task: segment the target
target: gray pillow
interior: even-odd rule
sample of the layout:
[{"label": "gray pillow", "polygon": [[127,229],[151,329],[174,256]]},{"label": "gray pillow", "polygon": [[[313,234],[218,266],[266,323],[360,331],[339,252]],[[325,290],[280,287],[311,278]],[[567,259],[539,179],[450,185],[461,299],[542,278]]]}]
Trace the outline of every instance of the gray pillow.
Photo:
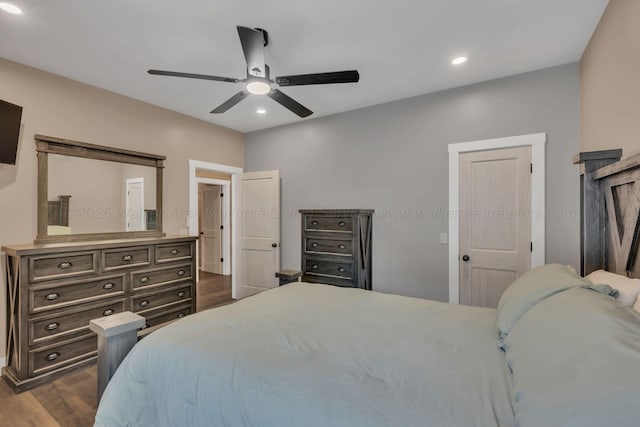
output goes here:
[{"label": "gray pillow", "polygon": [[632,310],[619,304],[610,296],[590,289],[574,288],[554,295],[540,302],[528,311],[513,328],[505,340],[506,358],[512,373],[513,397],[516,425],[523,427],[551,426],[556,427],[600,427],[604,426],[627,427],[637,427],[640,423],[640,315]]},{"label": "gray pillow", "polygon": [[592,284],[584,280],[578,275],[572,267],[558,264],[547,264],[529,271],[521,276],[506,289],[499,301],[497,309],[497,324],[499,331],[499,338],[502,348],[502,342],[509,332],[522,316],[532,307],[540,301],[552,295],[573,287],[585,287]]}]

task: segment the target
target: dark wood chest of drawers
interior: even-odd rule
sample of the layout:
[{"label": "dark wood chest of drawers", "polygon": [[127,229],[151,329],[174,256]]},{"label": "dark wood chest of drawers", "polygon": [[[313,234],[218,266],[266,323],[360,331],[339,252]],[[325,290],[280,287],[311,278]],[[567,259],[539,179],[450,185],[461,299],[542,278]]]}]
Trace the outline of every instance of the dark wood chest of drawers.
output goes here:
[{"label": "dark wood chest of drawers", "polygon": [[331,210],[300,210],[302,217],[302,280],[308,282],[329,284],[347,287],[354,287],[371,290],[372,286],[371,278],[372,218],[373,210],[363,210],[359,209],[343,210],[329,209]]},{"label": "dark wood chest of drawers", "polygon": [[147,327],[154,327],[195,312],[196,302],[195,273],[195,237],[164,237],[162,238],[114,240],[110,241],[3,247],[6,257],[7,289],[7,357],[3,375],[16,391],[23,391],[93,362],[96,358],[97,344],[96,335],[89,330],[89,320],[125,311],[131,311],[146,317]]}]

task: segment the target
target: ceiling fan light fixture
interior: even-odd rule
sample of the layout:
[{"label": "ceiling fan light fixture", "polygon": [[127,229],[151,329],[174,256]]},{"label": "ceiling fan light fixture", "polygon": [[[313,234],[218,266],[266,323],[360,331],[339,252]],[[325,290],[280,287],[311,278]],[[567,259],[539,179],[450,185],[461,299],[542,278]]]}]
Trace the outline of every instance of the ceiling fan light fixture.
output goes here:
[{"label": "ceiling fan light fixture", "polygon": [[247,91],[252,94],[257,95],[263,95],[267,94],[272,90],[271,86],[268,81],[260,79],[252,79],[247,82],[246,87]]}]

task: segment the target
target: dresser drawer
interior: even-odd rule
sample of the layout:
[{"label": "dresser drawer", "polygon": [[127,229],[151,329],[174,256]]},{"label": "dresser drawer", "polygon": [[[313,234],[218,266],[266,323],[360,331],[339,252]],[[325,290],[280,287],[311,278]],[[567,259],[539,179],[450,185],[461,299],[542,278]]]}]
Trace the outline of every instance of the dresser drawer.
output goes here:
[{"label": "dresser drawer", "polygon": [[131,273],[131,285],[133,290],[158,286],[173,283],[192,278],[192,268],[191,264],[186,264],[182,265],[140,272]]},{"label": "dresser drawer", "polygon": [[319,231],[336,232],[353,233],[353,218],[350,216],[319,216],[309,215],[305,217],[305,229],[308,231]]},{"label": "dresser drawer", "polygon": [[39,317],[29,320],[29,345],[37,344],[44,341],[53,340],[67,335],[79,333],[85,331],[89,334],[89,321],[101,317],[124,311],[124,299],[122,299],[97,305],[81,307],[72,311],[68,311],[58,314],[54,314],[43,317]]},{"label": "dresser drawer", "polygon": [[156,263],[160,263],[176,261],[181,260],[188,260],[192,258],[192,247],[191,243],[176,243],[174,244],[168,244],[156,245],[155,250],[155,257]]},{"label": "dresser drawer", "polygon": [[345,256],[353,256],[353,239],[327,239],[309,235],[305,237],[305,251],[312,253],[324,253]]},{"label": "dresser drawer", "polygon": [[29,258],[29,267],[30,281],[35,282],[95,273],[97,272],[97,261],[96,252],[75,252],[63,254],[35,256]]},{"label": "dresser drawer", "polygon": [[102,250],[102,260],[103,270],[106,271],[132,267],[136,267],[150,265],[151,259],[151,247],[140,247],[125,249],[120,249]]},{"label": "dresser drawer", "polygon": [[55,286],[41,287],[32,287],[30,290],[30,302],[29,306],[30,312],[35,313],[46,310],[63,307],[84,302],[88,302],[92,301],[124,294],[124,275],[118,275],[89,281],[60,283]]},{"label": "dresser drawer", "polygon": [[191,305],[185,305],[173,309],[167,310],[156,310],[155,312],[151,312],[143,314],[146,319],[146,328],[158,326],[163,324],[167,322],[173,321],[184,317],[192,313],[192,309]]},{"label": "dresser drawer", "polygon": [[183,301],[188,302],[191,298],[193,285],[190,281],[183,286],[161,291],[139,295],[131,298],[131,310],[137,312],[149,310],[165,305]]},{"label": "dresser drawer", "polygon": [[96,355],[97,351],[97,337],[93,335],[88,337],[75,340],[65,344],[48,348],[29,352],[29,375],[35,375],[79,361]]},{"label": "dresser drawer", "polygon": [[337,277],[351,279],[353,278],[353,273],[354,267],[353,263],[311,259],[305,259],[305,274],[311,275],[322,276]]}]

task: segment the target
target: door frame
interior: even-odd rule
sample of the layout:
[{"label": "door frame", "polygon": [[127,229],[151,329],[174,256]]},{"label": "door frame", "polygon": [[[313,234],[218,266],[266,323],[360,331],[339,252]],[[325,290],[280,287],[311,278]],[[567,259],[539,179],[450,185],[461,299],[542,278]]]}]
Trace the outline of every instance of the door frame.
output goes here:
[{"label": "door frame", "polygon": [[[125,181],[125,231],[130,232],[128,219],[129,215],[129,207],[130,203],[129,196],[129,185],[132,184],[138,183],[142,184],[141,189],[142,209],[140,213],[141,223],[146,231],[146,220],[144,210],[145,201],[144,194],[144,177],[139,177],[137,178],[127,178]],[[142,231],[140,230],[134,230],[137,231]]]},{"label": "door frame", "polygon": [[459,184],[459,157],[460,153],[526,146],[531,147],[531,162],[533,166],[531,177],[531,240],[533,246],[531,256],[531,268],[545,264],[545,155],[546,133],[538,133],[517,136],[458,143],[448,144],[449,162],[449,222],[448,226],[449,238],[449,303],[459,304],[459,241],[460,237],[459,226]]},{"label": "door frame", "polygon": [[[227,195],[227,197],[222,197],[222,204],[221,211],[223,231],[220,233],[221,239],[221,256],[223,259],[230,260],[232,259],[230,255],[231,251],[231,225],[230,217],[231,213],[231,204],[229,200],[231,185],[230,181],[208,178],[196,177],[197,184],[203,184],[216,185],[220,186],[223,194]],[[231,275],[231,262],[222,262],[222,275]]]},{"label": "door frame", "polygon": [[[190,159],[188,160],[189,172],[189,208],[187,222],[189,235],[199,237],[198,222],[198,180],[205,180],[208,178],[200,178],[195,175],[197,169],[224,173],[232,175],[243,172],[243,168]],[[231,247],[236,247],[236,235],[234,226],[228,227],[228,224],[223,223],[230,234],[231,246],[227,245],[229,253],[223,252],[223,258],[227,257],[232,262],[225,264],[223,261],[223,274],[231,274],[233,279],[236,275],[234,259],[230,257]],[[235,206],[235,192],[231,192],[231,204]],[[196,269],[196,281],[199,281],[199,269]],[[226,219],[230,221],[230,212]],[[228,181],[218,180],[225,183]]]}]

